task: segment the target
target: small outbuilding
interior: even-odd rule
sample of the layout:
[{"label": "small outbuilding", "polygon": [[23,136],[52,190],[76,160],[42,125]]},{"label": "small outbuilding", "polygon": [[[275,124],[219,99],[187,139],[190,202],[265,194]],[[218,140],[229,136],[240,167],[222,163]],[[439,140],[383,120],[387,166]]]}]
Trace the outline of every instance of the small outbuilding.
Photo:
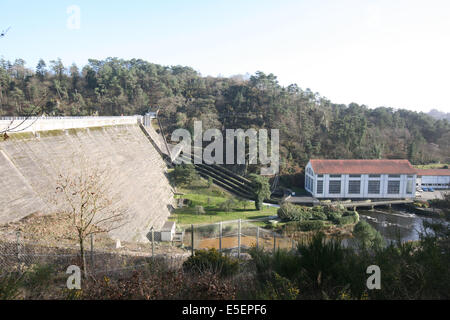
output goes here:
[{"label": "small outbuilding", "polygon": [[161,241],[172,241],[176,232],[176,223],[173,221],[167,221],[161,230]]}]

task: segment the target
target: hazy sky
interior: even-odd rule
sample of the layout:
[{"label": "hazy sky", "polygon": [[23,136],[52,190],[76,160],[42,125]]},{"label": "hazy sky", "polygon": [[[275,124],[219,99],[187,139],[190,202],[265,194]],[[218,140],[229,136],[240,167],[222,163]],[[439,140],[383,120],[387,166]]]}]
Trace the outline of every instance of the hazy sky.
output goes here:
[{"label": "hazy sky", "polygon": [[[449,90],[450,64],[450,1],[426,0],[422,1],[406,0],[373,1],[353,0],[267,1],[263,0],[189,1],[102,1],[60,0],[56,1],[0,0],[0,30],[12,26],[6,37],[0,39],[0,57],[11,60],[22,57],[33,69],[40,57],[47,61],[60,57],[67,66],[75,62],[82,67],[89,58],[103,59],[107,57],[138,58],[165,65],[188,65],[205,75],[253,74],[257,70],[276,75],[283,86],[294,82],[304,89],[309,88],[337,103],[355,102],[373,107],[382,106],[427,111],[433,108],[450,112]],[[75,12],[67,9],[75,4],[80,10],[79,29]]]}]

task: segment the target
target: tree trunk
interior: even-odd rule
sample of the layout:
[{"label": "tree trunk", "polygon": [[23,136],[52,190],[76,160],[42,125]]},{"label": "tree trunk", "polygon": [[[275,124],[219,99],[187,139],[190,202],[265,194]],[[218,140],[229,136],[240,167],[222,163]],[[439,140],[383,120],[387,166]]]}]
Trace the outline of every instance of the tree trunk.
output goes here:
[{"label": "tree trunk", "polygon": [[84,243],[84,239],[81,235],[79,239],[80,245],[80,254],[81,256],[82,268],[81,268],[83,271],[86,279],[87,275],[86,261],[85,256]]}]

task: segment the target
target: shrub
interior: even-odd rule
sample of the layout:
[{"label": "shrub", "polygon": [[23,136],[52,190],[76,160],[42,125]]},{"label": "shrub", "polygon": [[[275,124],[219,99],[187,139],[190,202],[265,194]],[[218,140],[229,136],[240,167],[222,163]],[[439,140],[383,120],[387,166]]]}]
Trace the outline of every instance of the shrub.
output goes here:
[{"label": "shrub", "polygon": [[233,226],[231,225],[226,225],[228,226],[223,226],[222,231],[223,235],[224,234],[230,233],[233,229]]},{"label": "shrub", "polygon": [[14,272],[15,273],[4,274],[0,279],[0,300],[13,300],[18,299],[20,293],[20,289],[22,285],[24,280],[24,276]]},{"label": "shrub", "polygon": [[170,173],[169,177],[172,183],[182,186],[184,185],[188,185],[193,181],[198,178],[198,176],[195,170],[195,167],[191,164],[181,164],[183,165],[179,165],[175,166],[174,170]]},{"label": "shrub", "polygon": [[312,210],[312,214],[311,219],[314,220],[327,220],[327,214],[323,212]]},{"label": "shrub", "polygon": [[197,227],[195,231],[198,233],[202,233],[200,234],[204,237],[210,237],[218,234],[219,230],[219,226],[216,224],[212,224],[210,225],[209,225]]},{"label": "shrub", "polygon": [[354,237],[361,243],[362,247],[367,248],[382,248],[385,244],[384,240],[380,233],[375,229],[368,223],[363,220],[357,223],[354,228],[353,233]]},{"label": "shrub", "polygon": [[275,273],[281,276],[292,280],[298,277],[300,271],[299,256],[283,249],[276,250],[274,254],[254,247],[249,250],[249,252],[252,258],[251,263],[253,263],[255,267],[257,276],[260,283],[265,283],[270,280]]},{"label": "shrub", "polygon": [[311,231],[320,230],[329,225],[330,224],[325,221],[319,220],[311,220],[307,221],[300,221],[296,223],[298,230],[305,231]]},{"label": "shrub", "polygon": [[306,207],[302,206],[295,205],[290,203],[283,203],[279,209],[278,208],[277,214],[280,219],[286,221],[298,221],[307,220],[312,218],[312,214],[310,209]]},{"label": "shrub", "polygon": [[200,205],[196,206],[196,214],[198,215],[202,215],[206,213],[204,207]]},{"label": "shrub", "polygon": [[184,273],[179,270],[154,270],[152,269],[147,272],[144,271],[134,272],[131,276],[123,277],[118,280],[106,277],[99,279],[86,279],[80,298],[92,300],[102,299],[111,300],[167,300],[171,299],[180,300],[230,300],[235,299],[236,293],[236,289],[230,280],[219,277],[219,275],[207,272],[199,274],[193,273]]},{"label": "shrub", "polygon": [[208,189],[209,187],[210,189],[213,184],[213,178],[209,176],[207,182]]},{"label": "shrub", "polygon": [[344,216],[341,217],[335,220],[336,223],[342,226],[344,225],[353,224],[357,223],[359,220],[359,214],[356,212],[347,212],[349,213],[345,213]]},{"label": "shrub", "polygon": [[266,281],[266,285],[262,287],[261,291],[256,293],[256,299],[271,300],[295,300],[299,296],[300,290],[288,279],[282,276],[275,272],[272,272],[270,278]]},{"label": "shrub", "polygon": [[342,217],[342,213],[341,211],[329,210],[326,212],[327,218],[327,220],[334,221],[334,222],[338,221],[338,219]]},{"label": "shrub", "polygon": [[219,205],[220,210],[227,212],[230,212],[234,210],[236,206],[237,205],[235,200],[234,199],[230,199],[223,202]]},{"label": "shrub", "polygon": [[34,265],[30,271],[26,274],[24,283],[26,287],[35,293],[39,296],[39,292],[43,292],[50,286],[52,279],[54,275],[54,267],[50,265]]},{"label": "shrub", "polygon": [[209,250],[199,250],[195,252],[194,256],[189,257],[183,264],[183,269],[188,272],[201,272],[199,273],[208,272],[218,274],[222,277],[226,277],[231,276],[237,273],[239,269],[239,264],[237,260],[224,255],[215,249],[211,249]]},{"label": "shrub", "polygon": [[[352,269],[356,262],[351,250],[345,248],[339,239],[327,239],[323,233],[316,233],[309,243],[299,245],[298,250],[300,254],[300,265],[303,271],[301,280],[302,286],[304,291],[309,291],[313,298],[326,298],[335,299],[345,286],[351,283],[352,278],[357,278],[357,274]],[[358,282],[364,283],[362,280]],[[360,274],[365,275],[361,272]]]},{"label": "shrub", "polygon": [[262,209],[262,207],[264,199],[266,199],[270,198],[271,194],[269,180],[267,177],[262,176],[255,174],[250,174],[249,177],[255,187],[254,189],[255,195],[255,206],[258,211]]}]

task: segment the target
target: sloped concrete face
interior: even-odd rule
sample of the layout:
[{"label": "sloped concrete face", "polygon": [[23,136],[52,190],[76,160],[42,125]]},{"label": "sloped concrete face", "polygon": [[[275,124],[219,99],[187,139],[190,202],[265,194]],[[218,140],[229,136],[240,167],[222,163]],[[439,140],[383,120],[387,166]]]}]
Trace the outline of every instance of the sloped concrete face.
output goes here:
[{"label": "sloped concrete face", "polygon": [[167,169],[163,160],[138,125],[124,125],[81,129],[40,132],[37,137],[31,134],[15,134],[5,141],[0,140],[0,223],[15,221],[35,212],[51,213],[58,212],[58,208],[51,200],[56,188],[58,173],[74,170],[74,154],[83,154],[90,163],[102,168],[112,179],[111,192],[116,204],[126,210],[127,222],[123,226],[110,232],[111,237],[125,241],[148,241],[146,236],[152,226],[158,231],[170,215],[170,209],[173,204],[173,191],[166,176]]}]

